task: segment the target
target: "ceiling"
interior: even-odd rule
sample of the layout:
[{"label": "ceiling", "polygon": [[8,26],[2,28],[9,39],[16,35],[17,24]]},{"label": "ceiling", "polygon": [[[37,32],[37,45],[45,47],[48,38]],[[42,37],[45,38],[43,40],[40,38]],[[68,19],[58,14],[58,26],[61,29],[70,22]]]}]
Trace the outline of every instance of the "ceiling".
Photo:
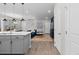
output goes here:
[{"label": "ceiling", "polygon": [[25,3],[23,6],[21,3],[17,3],[14,5],[11,3],[7,3],[4,7],[4,4],[0,4],[0,16],[7,17],[11,17],[20,18],[30,16],[37,19],[41,20],[42,19],[49,19],[53,16],[54,12],[53,8],[54,10],[54,4],[52,3]]}]

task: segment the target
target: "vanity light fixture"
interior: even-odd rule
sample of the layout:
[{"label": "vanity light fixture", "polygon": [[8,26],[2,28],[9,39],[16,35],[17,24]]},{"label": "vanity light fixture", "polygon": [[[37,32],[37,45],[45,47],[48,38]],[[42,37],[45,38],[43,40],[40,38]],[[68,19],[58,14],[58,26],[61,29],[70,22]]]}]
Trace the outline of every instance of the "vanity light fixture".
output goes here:
[{"label": "vanity light fixture", "polygon": [[5,5],[6,5],[6,3],[2,3]]},{"label": "vanity light fixture", "polygon": [[12,4],[15,5],[15,3]]},{"label": "vanity light fixture", "polygon": [[7,3],[3,3],[4,5],[4,11],[5,19],[4,17],[3,21],[7,21],[6,16],[6,6],[5,8],[6,4]]},{"label": "vanity light fixture", "polygon": [[[14,6],[15,8],[15,3],[11,3],[13,4],[13,13],[15,13],[15,9]],[[16,19],[14,17],[12,21],[16,22]]]},{"label": "vanity light fixture", "polygon": [[3,21],[7,21],[7,19],[3,19]]},{"label": "vanity light fixture", "polygon": [[11,20],[14,21],[16,21],[16,19]]},{"label": "vanity light fixture", "polygon": [[23,5],[24,5],[24,3],[20,3]]},{"label": "vanity light fixture", "polygon": [[[24,14],[24,3],[21,3],[23,8],[22,10],[23,16]],[[23,17],[22,18],[20,21],[25,21]]]},{"label": "vanity light fixture", "polygon": [[23,18],[19,21],[25,21]]}]

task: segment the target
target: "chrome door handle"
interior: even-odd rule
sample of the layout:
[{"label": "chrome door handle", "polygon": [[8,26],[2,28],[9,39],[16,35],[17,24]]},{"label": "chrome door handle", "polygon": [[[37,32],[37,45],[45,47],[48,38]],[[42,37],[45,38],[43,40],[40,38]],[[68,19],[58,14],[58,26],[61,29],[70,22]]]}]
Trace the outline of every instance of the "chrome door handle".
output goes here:
[{"label": "chrome door handle", "polygon": [[61,33],[58,33],[58,35],[61,35]]}]

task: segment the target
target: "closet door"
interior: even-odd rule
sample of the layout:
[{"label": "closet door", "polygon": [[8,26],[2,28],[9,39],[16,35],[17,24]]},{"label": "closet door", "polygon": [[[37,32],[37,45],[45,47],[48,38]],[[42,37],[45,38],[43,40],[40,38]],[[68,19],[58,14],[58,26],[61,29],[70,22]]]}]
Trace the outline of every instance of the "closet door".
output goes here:
[{"label": "closet door", "polygon": [[70,42],[69,47],[70,45],[69,53],[67,54],[79,54],[79,4],[78,3],[72,4],[74,3],[70,4],[70,14],[69,21],[68,25],[69,23],[68,36],[68,41]]}]

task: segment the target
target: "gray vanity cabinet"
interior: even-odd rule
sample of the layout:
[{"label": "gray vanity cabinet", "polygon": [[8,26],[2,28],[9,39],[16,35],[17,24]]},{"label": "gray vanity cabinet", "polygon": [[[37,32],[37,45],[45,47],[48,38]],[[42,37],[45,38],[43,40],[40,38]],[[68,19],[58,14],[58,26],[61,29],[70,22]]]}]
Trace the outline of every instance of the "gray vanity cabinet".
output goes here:
[{"label": "gray vanity cabinet", "polygon": [[10,54],[11,52],[11,47],[10,42],[11,44],[10,37],[8,35],[4,36],[6,35],[1,35],[0,38],[0,54]]},{"label": "gray vanity cabinet", "polygon": [[24,44],[24,36],[13,35],[11,38],[13,39],[11,39],[12,41],[12,54],[24,54],[24,50],[23,52],[24,46],[23,48]]},{"label": "gray vanity cabinet", "polygon": [[30,34],[24,35],[17,35],[11,34],[13,35],[0,35],[0,54],[27,54],[28,51],[30,47],[30,43],[29,45],[31,38]]}]

